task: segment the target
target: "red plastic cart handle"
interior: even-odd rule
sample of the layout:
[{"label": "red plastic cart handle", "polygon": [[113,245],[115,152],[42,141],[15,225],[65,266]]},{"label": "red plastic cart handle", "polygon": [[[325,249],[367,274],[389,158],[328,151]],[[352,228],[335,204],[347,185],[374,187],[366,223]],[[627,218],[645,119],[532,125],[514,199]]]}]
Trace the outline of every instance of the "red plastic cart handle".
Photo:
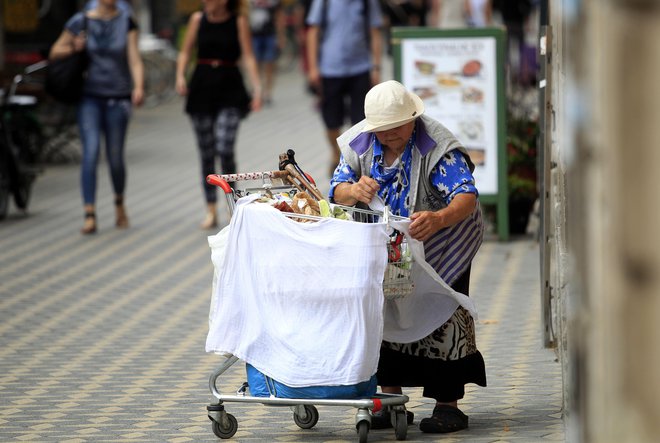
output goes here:
[{"label": "red plastic cart handle", "polygon": [[206,180],[208,184],[214,185],[220,187],[226,194],[230,194],[233,191],[231,187],[227,181],[223,179],[217,174],[211,174],[207,176]]}]

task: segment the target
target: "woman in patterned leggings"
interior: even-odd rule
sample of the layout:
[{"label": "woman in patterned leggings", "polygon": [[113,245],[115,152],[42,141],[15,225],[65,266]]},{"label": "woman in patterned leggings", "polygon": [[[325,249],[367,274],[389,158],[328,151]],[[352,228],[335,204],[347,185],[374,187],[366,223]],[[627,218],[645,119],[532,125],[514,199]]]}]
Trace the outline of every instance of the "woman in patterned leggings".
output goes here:
[{"label": "woman in patterned leggings", "polygon": [[[246,11],[241,10],[239,0],[203,0],[204,10],[193,13],[189,20],[182,47],[177,60],[176,85],[178,93],[187,97],[185,111],[189,114],[195,132],[200,154],[202,181],[207,209],[201,228],[210,229],[218,226],[216,188],[206,183],[206,175],[216,172],[216,159],[220,158],[221,173],[236,173],[234,146],[240,122],[251,110],[259,110],[261,106],[261,87],[255,58],[252,50],[250,29]],[[245,86],[238,64],[239,59],[243,60],[252,88],[252,99]],[[195,46],[197,50],[196,65],[190,81],[186,82],[186,70]]]}]

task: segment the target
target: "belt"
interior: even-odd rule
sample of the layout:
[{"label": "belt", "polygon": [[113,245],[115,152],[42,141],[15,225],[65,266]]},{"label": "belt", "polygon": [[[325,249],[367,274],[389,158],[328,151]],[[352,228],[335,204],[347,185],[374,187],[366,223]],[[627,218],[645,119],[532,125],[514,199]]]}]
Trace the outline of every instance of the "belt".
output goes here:
[{"label": "belt", "polygon": [[235,61],[229,61],[218,59],[198,59],[196,64],[208,65],[212,66],[214,68],[220,66],[224,66],[233,67],[238,65]]}]

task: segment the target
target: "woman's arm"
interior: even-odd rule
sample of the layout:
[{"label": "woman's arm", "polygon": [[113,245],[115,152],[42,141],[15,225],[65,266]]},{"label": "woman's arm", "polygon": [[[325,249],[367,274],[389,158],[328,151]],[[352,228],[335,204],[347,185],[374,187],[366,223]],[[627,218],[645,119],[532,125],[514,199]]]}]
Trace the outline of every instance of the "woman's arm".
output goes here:
[{"label": "woman's arm", "polygon": [[320,91],[320,74],[318,64],[319,31],[320,28],[316,25],[310,25],[306,34],[306,46],[308,62],[308,78],[309,84],[316,88],[317,91]]},{"label": "woman's arm", "polygon": [[493,16],[492,0],[486,0],[483,5],[484,11],[485,20],[487,25],[491,25],[493,20],[492,16]]},{"label": "woman's arm", "polygon": [[176,74],[176,89],[177,93],[183,96],[187,95],[187,90],[186,71],[196,40],[200,22],[202,16],[202,12],[195,12],[190,16],[182,44],[181,48],[177,57]]},{"label": "woman's arm", "polygon": [[372,85],[380,84],[381,74],[381,64],[382,44],[382,40],[381,33],[380,29],[376,27],[372,27],[370,30],[371,54],[372,68],[371,75],[371,79]]},{"label": "woman's arm", "polygon": [[275,11],[274,20],[276,31],[276,36],[277,46],[280,52],[283,51],[286,46],[287,32],[287,19],[284,7],[280,1]]},{"label": "woman's arm", "polygon": [[128,45],[127,52],[129,67],[133,81],[132,102],[134,105],[139,106],[143,103],[144,97],[144,67],[138,46],[138,32],[136,28],[128,32]]},{"label": "woman's arm", "polygon": [[240,42],[243,62],[249,77],[252,88],[252,110],[257,111],[261,108],[261,84],[256,59],[253,52],[251,34],[249,23],[245,15],[239,15],[237,19],[239,44]]},{"label": "woman's arm", "polygon": [[67,29],[64,29],[56,41],[51,48],[49,54],[49,59],[53,60],[66,57],[76,52],[84,50],[85,46],[85,33],[81,32],[77,36]]}]

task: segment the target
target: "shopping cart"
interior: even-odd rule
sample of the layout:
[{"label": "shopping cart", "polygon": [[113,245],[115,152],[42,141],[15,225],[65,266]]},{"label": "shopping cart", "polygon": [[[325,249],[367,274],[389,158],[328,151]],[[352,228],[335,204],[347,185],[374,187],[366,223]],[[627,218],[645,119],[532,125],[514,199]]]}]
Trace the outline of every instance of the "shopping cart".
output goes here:
[{"label": "shopping cart", "polygon": [[[343,399],[258,397],[248,395],[248,382],[244,383],[233,395],[220,394],[217,384],[218,378],[240,359],[231,354],[211,375],[209,381],[210,391],[217,401],[207,407],[214,434],[221,439],[231,438],[238,429],[237,419],[225,410],[224,402],[260,403],[266,405],[289,406],[293,412],[293,420],[301,429],[310,429],[318,423],[319,415],[316,406],[332,406],[353,407],[357,409],[355,420],[359,443],[366,443],[371,425],[371,413],[387,408],[390,412],[396,440],[406,440],[408,427],[405,404],[410,399],[405,395],[399,395],[378,393],[372,398]],[[292,198],[298,193],[305,192],[322,198],[312,178],[298,167],[293,159],[293,151],[280,155],[280,170],[272,171],[218,175],[214,174],[207,176],[207,182],[220,187],[224,191],[230,211],[233,215],[237,199],[252,194],[268,197],[284,194]],[[414,288],[410,271],[412,263],[405,237],[399,231],[393,231],[388,244],[388,263],[383,283],[383,294],[388,300],[409,296]],[[403,219],[388,213],[387,207],[382,211],[377,211],[336,205],[350,221],[372,223]],[[321,216],[290,212],[283,212],[286,216],[299,221],[311,222],[322,220]]]}]

